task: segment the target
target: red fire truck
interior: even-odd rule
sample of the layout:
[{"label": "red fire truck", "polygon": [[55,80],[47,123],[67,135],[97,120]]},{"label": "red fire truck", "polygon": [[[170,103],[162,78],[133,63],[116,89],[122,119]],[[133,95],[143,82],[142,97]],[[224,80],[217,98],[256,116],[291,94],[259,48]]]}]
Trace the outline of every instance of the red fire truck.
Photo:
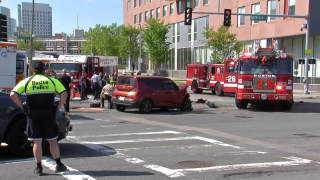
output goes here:
[{"label": "red fire truck", "polygon": [[258,50],[255,54],[246,52],[238,60],[237,64],[238,78],[238,82],[237,91],[235,97],[235,103],[238,109],[242,109],[247,107],[248,103],[254,104],[257,103],[265,103],[269,102],[282,104],[279,106],[286,110],[291,110],[293,103],[293,58],[287,54],[283,53],[276,52],[273,48],[273,41],[271,47],[272,48],[260,48],[260,44]]},{"label": "red fire truck", "polygon": [[187,85],[191,86],[191,90],[195,93],[201,93],[205,90],[210,90],[214,94],[219,96],[223,96],[224,92],[229,93],[235,93],[237,88],[237,73],[235,70],[235,59],[224,60],[224,64],[219,63],[203,64],[199,63],[195,63],[187,65]]},{"label": "red fire truck", "polygon": [[57,60],[50,62],[50,67],[59,77],[62,73],[62,69],[66,69],[69,76],[71,76],[72,81],[71,85],[72,87],[72,91],[76,93],[72,96],[74,97],[78,97],[81,95],[79,94],[81,87],[80,80],[83,71],[87,73],[88,78],[92,77],[93,73],[96,72],[106,73],[106,72],[110,74],[111,73],[117,72],[118,62],[118,57],[116,56],[100,56],[78,55],[60,55]]}]

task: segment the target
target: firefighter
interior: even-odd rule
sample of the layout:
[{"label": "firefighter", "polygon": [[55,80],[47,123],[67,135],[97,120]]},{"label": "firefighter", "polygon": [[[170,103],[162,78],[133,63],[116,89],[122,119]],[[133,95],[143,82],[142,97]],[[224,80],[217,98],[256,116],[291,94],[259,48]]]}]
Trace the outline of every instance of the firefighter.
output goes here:
[{"label": "firefighter", "polygon": [[111,85],[115,86],[115,84],[114,77],[112,76],[110,76],[110,79],[109,77]]},{"label": "firefighter", "polygon": [[[27,117],[27,132],[28,140],[33,142],[33,149],[34,155],[36,162],[36,167],[34,171],[35,174],[41,176],[43,169],[41,164],[42,158],[42,139],[44,138],[49,141],[50,145],[50,149],[53,156],[56,162],[55,172],[59,172],[66,171],[67,167],[61,162],[59,148],[57,140],[59,131],[57,123],[55,119],[56,112],[62,107],[66,101],[68,95],[64,87],[57,79],[45,76],[44,73],[44,64],[40,61],[35,64],[34,70],[34,75],[21,81],[15,86],[10,95],[10,98],[23,110]],[[18,96],[25,91],[26,94],[26,102],[22,103]],[[55,93],[60,93],[60,101],[57,107],[55,105]]]}]

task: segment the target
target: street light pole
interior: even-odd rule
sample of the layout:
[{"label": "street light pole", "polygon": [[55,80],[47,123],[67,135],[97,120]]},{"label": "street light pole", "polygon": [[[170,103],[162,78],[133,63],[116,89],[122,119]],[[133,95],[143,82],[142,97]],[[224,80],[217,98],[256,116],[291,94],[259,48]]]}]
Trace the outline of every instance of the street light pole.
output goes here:
[{"label": "street light pole", "polygon": [[[308,75],[309,69],[309,58],[307,54],[305,52],[305,76],[304,89],[304,93],[306,94],[310,94],[309,91],[309,79]],[[309,18],[307,20],[306,28],[305,26],[306,30],[306,39],[305,50],[308,50],[309,48],[309,31],[310,27]]]},{"label": "street light pole", "polygon": [[93,56],[93,42],[92,29],[91,30],[91,56]]},{"label": "street light pole", "polygon": [[28,54],[29,64],[29,73],[28,73],[30,77],[32,74],[32,70],[33,62],[32,58],[34,49],[33,51],[33,42],[34,26],[34,12],[35,0],[33,0],[32,15],[32,23],[31,21],[32,25],[30,39],[30,49]]}]

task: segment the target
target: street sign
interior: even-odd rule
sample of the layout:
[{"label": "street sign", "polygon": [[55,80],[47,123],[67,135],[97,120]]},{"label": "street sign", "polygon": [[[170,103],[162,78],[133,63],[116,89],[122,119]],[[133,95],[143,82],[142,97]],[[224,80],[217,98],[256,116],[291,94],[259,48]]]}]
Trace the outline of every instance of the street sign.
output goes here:
[{"label": "street sign", "polygon": [[309,58],[312,58],[312,54],[308,53],[306,53],[305,56]]},{"label": "street sign", "polygon": [[267,15],[251,15],[251,21],[267,21],[268,17]]},{"label": "street sign", "polygon": [[19,36],[16,38],[21,39],[30,40],[30,37]]},{"label": "street sign", "polygon": [[304,53],[308,54],[312,54],[312,50],[310,49],[308,49],[304,51],[306,52]]},{"label": "street sign", "polygon": [[141,63],[142,63],[142,58],[138,58],[138,62]]}]

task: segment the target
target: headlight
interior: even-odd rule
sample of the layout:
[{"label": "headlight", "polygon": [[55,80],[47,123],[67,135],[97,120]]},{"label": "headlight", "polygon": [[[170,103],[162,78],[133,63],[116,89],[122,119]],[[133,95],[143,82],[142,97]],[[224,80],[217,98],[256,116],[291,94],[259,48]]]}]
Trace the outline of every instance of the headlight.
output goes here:
[{"label": "headlight", "polygon": [[244,81],[244,86],[252,86],[252,82],[250,81]]}]

